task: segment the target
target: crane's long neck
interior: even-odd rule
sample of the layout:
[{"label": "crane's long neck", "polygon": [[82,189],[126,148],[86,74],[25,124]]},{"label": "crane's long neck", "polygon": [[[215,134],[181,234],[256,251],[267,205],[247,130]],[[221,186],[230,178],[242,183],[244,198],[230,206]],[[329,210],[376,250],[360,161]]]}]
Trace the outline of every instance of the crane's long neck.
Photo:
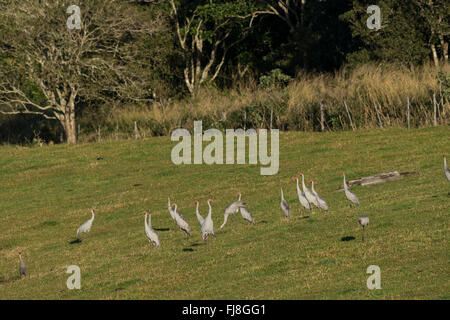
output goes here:
[{"label": "crane's long neck", "polygon": [[196,214],[199,215],[199,202],[197,202],[196,205]]},{"label": "crane's long neck", "polygon": [[346,183],[346,178],[344,173],[343,178],[344,190],[348,190],[348,187]]},{"label": "crane's long neck", "polygon": [[170,198],[168,196],[168,205],[169,211],[171,208]]},{"label": "crane's long neck", "polygon": [[147,213],[145,213],[144,218],[144,223],[146,227],[147,225]]},{"label": "crane's long neck", "polygon": [[444,157],[444,168],[447,172],[448,169],[446,159],[446,157]]},{"label": "crane's long neck", "polygon": [[19,254],[19,259],[22,264],[23,262],[23,260],[21,254]]},{"label": "crane's long neck", "polygon": [[94,210],[91,210],[92,216],[90,220],[93,221],[95,217]]},{"label": "crane's long neck", "polygon": [[209,201],[208,202],[209,210],[208,214],[208,218],[211,219],[212,211],[211,205]]},{"label": "crane's long neck", "polygon": [[314,187],[314,183],[312,180],[311,185],[311,189],[314,194],[315,192]]},{"label": "crane's long neck", "polygon": [[241,193],[239,193],[239,196],[238,201],[241,201]]},{"label": "crane's long neck", "polygon": [[296,178],[296,182],[297,190],[299,193],[301,191],[299,185],[299,180],[300,179]]},{"label": "crane's long neck", "polygon": [[304,180],[304,175],[302,175],[302,184],[303,190],[306,190],[306,186]]},{"label": "crane's long neck", "polygon": [[280,187],[281,195],[282,200],[284,200],[284,198],[283,189],[281,188]]},{"label": "crane's long neck", "polygon": [[150,227],[152,227],[151,220],[151,214],[148,215],[148,220],[147,225]]},{"label": "crane's long neck", "polygon": [[225,214],[224,216],[224,220],[221,226],[220,227],[221,230],[227,222],[228,216],[228,214]]}]

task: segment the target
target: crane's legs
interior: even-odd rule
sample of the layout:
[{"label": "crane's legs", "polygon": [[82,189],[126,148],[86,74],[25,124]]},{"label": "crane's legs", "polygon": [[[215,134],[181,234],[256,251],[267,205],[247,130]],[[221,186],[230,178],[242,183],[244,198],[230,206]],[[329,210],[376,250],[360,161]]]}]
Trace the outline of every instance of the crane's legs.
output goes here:
[{"label": "crane's legs", "polygon": [[362,242],[364,242],[364,231],[365,229],[363,225],[362,238]]}]

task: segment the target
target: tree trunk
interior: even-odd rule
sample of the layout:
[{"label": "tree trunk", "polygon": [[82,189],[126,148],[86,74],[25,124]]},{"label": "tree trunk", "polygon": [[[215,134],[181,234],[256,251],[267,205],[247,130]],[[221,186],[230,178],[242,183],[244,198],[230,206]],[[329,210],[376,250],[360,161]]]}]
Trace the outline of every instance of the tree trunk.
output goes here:
[{"label": "tree trunk", "polygon": [[431,44],[431,49],[434,63],[435,67],[439,67],[439,61],[435,45],[433,44]]},{"label": "tree trunk", "polygon": [[64,119],[65,123],[63,127],[64,127],[66,138],[67,143],[70,144],[76,144],[77,142],[76,128],[75,111],[75,106],[74,99],[72,96],[67,105]]},{"label": "tree trunk", "polygon": [[442,34],[440,34],[439,37],[442,49],[442,54],[444,62],[447,63],[448,61],[448,42],[446,42]]}]

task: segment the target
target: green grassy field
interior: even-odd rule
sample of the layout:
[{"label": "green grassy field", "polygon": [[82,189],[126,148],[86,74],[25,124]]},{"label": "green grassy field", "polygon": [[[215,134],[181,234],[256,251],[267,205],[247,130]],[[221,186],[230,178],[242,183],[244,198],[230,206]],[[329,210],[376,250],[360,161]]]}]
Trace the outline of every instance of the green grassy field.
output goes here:
[{"label": "green grassy field", "polygon": [[[450,131],[448,126],[407,131],[399,129],[330,133],[308,133],[288,132],[280,134],[280,170],[276,176],[260,176],[259,165],[173,165],[169,154],[175,144],[167,137],[133,141],[116,141],[68,146],[24,147],[0,146],[0,240],[0,299],[450,299],[449,239],[450,183],[444,178],[442,153],[450,153]],[[256,220],[256,225],[247,226],[239,214],[231,217],[223,231],[217,231],[217,236],[204,245],[195,215],[194,199],[200,200],[200,213],[205,216],[207,212],[206,199],[213,198],[213,219],[217,230],[223,219],[223,208],[236,199],[237,190],[241,192]],[[362,203],[359,208],[350,208],[343,192],[336,192],[342,185],[341,171],[350,179],[392,170],[419,171],[418,175],[371,187],[352,187]],[[292,177],[300,172],[316,181],[316,190],[329,202],[330,212],[315,212],[309,218],[303,218]],[[193,229],[191,238],[187,240],[171,219],[167,210],[167,195],[175,202]],[[154,213],[152,221],[161,241],[161,249],[154,249],[144,235],[143,209],[151,209]],[[98,209],[91,231],[81,243],[70,244],[76,237],[77,228],[90,217],[90,209],[93,205]],[[81,290],[67,290],[68,265],[78,265],[81,269]],[[381,290],[367,290],[368,265],[378,265],[381,269]],[[291,219],[286,222],[280,209],[280,182],[291,207]],[[23,250],[29,276],[19,279],[17,250]],[[370,216],[365,242],[361,242],[361,229],[357,222],[358,215]]]}]

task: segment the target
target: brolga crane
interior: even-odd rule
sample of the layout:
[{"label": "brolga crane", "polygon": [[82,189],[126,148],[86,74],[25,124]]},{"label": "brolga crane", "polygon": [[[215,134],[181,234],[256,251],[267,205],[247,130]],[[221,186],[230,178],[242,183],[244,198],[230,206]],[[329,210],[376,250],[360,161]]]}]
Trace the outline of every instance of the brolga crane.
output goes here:
[{"label": "brolga crane", "polygon": [[23,260],[22,256],[22,252],[20,250],[18,253],[20,262],[19,267],[19,272],[21,277],[26,275],[27,271],[27,268]]},{"label": "brolga crane", "polygon": [[202,239],[204,241],[206,241],[209,236],[210,235],[214,235],[212,236],[216,237],[214,230],[212,218],[212,211],[211,204],[212,200],[210,199],[208,199],[207,204],[208,202],[209,210],[208,214],[203,223],[201,227]]},{"label": "brolga crane", "polygon": [[363,229],[362,234],[362,241],[364,241],[364,229],[369,223],[369,217],[367,216],[360,216],[358,219],[359,224],[361,225]]},{"label": "brolga crane", "polygon": [[200,201],[196,200],[194,202],[196,205],[196,216],[198,221],[200,225],[201,227],[205,219],[200,215],[199,210],[199,202]]},{"label": "brolga crane", "polygon": [[221,231],[227,222],[228,218],[228,216],[233,214],[237,212],[241,207],[245,207],[246,205],[246,203],[242,201],[235,201],[225,208],[224,213],[224,220],[221,226],[220,225],[220,229]]},{"label": "brolga crane", "polygon": [[174,212],[175,219],[176,223],[182,231],[186,233],[187,237],[191,236],[190,235],[190,228],[189,224],[185,221],[182,215],[178,210],[177,212],[177,205],[176,203],[172,203],[172,206],[174,206],[173,212]]},{"label": "brolga crane", "polygon": [[[151,218],[151,214],[150,210],[148,211],[144,211],[145,218],[144,222],[145,228],[145,233],[149,242],[153,244],[157,248],[161,247],[160,246],[160,242],[157,234],[152,227]],[[148,218],[148,223],[147,220],[147,216]]]},{"label": "brolga crane", "polygon": [[82,233],[89,233],[93,222],[95,217],[94,210],[95,212],[95,208],[91,208],[92,217],[81,225],[78,229],[77,232],[77,237],[79,238]]},{"label": "brolga crane", "polygon": [[284,198],[283,189],[284,188],[280,187],[281,195],[281,201],[280,206],[284,214],[286,219],[290,218],[290,209],[289,205],[285,199]]},{"label": "brolga crane", "polygon": [[314,186],[314,181],[312,180],[310,180],[311,186],[311,190],[312,192],[315,196],[319,205],[319,208],[328,211],[329,209],[329,208],[324,198],[323,198],[315,191]]},{"label": "brolga crane", "polygon": [[306,186],[305,184],[304,177],[303,173],[300,173],[300,176],[302,176],[302,181],[303,193],[304,193],[306,198],[310,204],[312,210],[312,204],[314,204],[318,209],[319,207],[319,205],[315,196]]},{"label": "brolga crane", "polygon": [[[244,206],[239,208],[241,214],[244,219],[252,224],[254,224],[254,219],[252,215],[248,209]],[[238,192],[238,197],[239,195],[238,201],[241,201],[241,192]]]},{"label": "brolga crane", "polygon": [[444,172],[446,177],[449,182],[450,180],[450,170],[447,166],[446,157],[445,153],[443,156],[444,162]]},{"label": "brolga crane", "polygon": [[173,220],[175,220],[175,216],[174,212],[172,208],[172,206],[170,202],[170,198],[168,196],[168,207],[169,213]]},{"label": "brolga crane", "polygon": [[296,180],[297,193],[298,197],[300,203],[303,207],[311,212],[312,208],[311,204],[309,202],[306,198],[305,194],[301,190],[299,186],[299,181],[298,177],[296,177],[292,178]]},{"label": "brolga crane", "polygon": [[342,173],[343,177],[344,191],[347,198],[347,199],[353,203],[357,206],[361,205],[360,204],[358,197],[353,193],[347,185],[346,180],[345,174],[344,172]]}]

